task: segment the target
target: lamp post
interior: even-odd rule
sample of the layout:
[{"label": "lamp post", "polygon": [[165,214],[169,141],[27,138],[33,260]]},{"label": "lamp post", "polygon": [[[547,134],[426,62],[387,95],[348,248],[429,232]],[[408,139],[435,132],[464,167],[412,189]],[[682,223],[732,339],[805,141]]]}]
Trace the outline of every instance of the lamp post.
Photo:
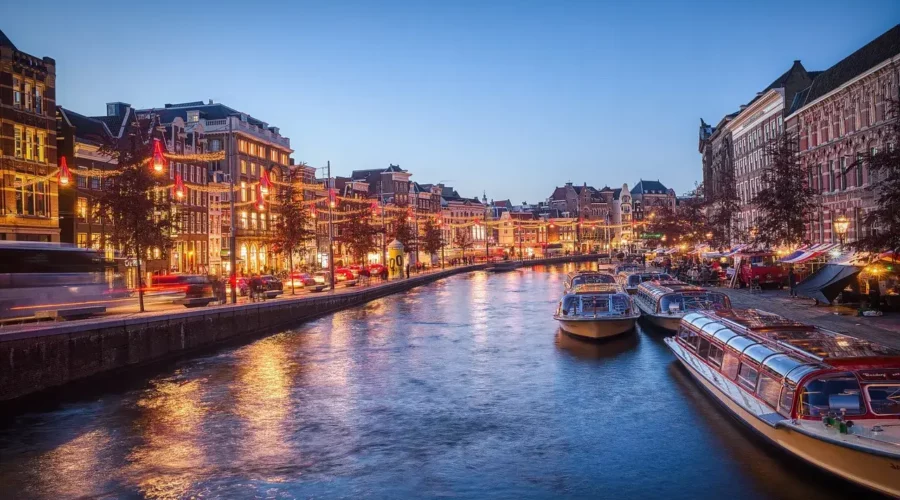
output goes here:
[{"label": "lamp post", "polygon": [[849,227],[850,220],[843,214],[842,214],[833,221],[834,230],[838,235],[840,244],[840,248],[843,253],[844,247],[844,239]]}]

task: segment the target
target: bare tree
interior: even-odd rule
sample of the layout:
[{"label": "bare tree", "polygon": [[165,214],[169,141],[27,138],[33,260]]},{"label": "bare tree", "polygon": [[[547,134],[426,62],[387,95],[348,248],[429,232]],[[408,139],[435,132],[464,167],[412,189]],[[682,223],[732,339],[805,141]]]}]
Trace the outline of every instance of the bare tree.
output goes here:
[{"label": "bare tree", "polygon": [[137,122],[130,126],[129,134],[120,141],[112,142],[101,147],[101,153],[115,159],[117,163],[117,174],[108,178],[103,184],[101,193],[97,200],[99,216],[112,222],[109,232],[110,242],[118,248],[124,256],[134,259],[137,267],[137,284],[140,312],[144,311],[144,288],[140,261],[156,248],[165,255],[172,245],[171,232],[174,226],[172,221],[168,193],[163,184],[168,179],[160,173],[155,174],[148,162],[153,153],[153,142],[149,133],[144,131]]},{"label": "bare tree", "polygon": [[809,179],[809,167],[803,166],[799,160],[799,148],[796,134],[785,132],[770,141],[766,146],[765,152],[769,162],[762,172],[761,179],[763,188],[754,196],[753,203],[757,211],[757,230],[753,239],[755,243],[767,246],[800,244],[804,235],[805,223],[817,205],[816,193],[811,187]]},{"label": "bare tree", "polygon": [[423,250],[430,255],[436,254],[441,248],[443,244],[440,227],[430,218],[427,218],[423,224],[421,242]]},{"label": "bare tree", "polygon": [[[290,273],[293,273],[293,253],[307,242],[315,237],[314,222],[303,199],[303,189],[299,182],[300,171],[296,168],[291,168],[287,184],[276,186],[276,203],[273,208],[278,217],[270,241],[274,251],[288,254]],[[295,293],[292,276],[289,276],[292,294]]]},{"label": "bare tree", "polygon": [[467,230],[467,228],[457,228],[454,233],[453,240],[453,245],[460,249],[461,249],[464,259],[466,250],[474,245],[474,240],[470,231]]}]

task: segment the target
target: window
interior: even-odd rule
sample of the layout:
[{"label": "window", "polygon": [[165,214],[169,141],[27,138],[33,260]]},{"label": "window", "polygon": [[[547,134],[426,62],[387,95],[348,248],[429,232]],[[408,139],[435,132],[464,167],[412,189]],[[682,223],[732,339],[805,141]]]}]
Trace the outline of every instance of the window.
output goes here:
[{"label": "window", "polygon": [[819,192],[824,192],[823,177],[823,171],[822,164],[818,164],[817,167],[818,187],[817,185]]},{"label": "window", "polygon": [[842,413],[849,415],[856,415],[864,413],[860,387],[856,377],[849,373],[811,380],[803,387],[800,397],[800,411],[801,415],[817,417],[831,412]]},{"label": "window", "polygon": [[36,136],[35,147],[34,159],[42,163],[46,162],[45,146],[46,146],[46,132],[37,132]]},{"label": "window", "polygon": [[43,93],[44,95],[43,85],[39,84],[35,86],[34,97],[35,108],[35,112],[39,114],[43,114]]},{"label": "window", "polygon": [[251,229],[256,230],[258,227],[258,215],[256,212],[252,212],[254,213],[251,213],[250,226]]},{"label": "window", "polygon": [[710,343],[708,339],[701,337],[699,341],[699,346],[697,352],[698,356],[702,359],[704,359],[708,357],[710,347]]},{"label": "window", "polygon": [[834,160],[829,160],[828,168],[829,176],[829,187],[831,191],[837,191],[836,186],[835,182],[836,182],[834,167]]},{"label": "window", "polygon": [[863,174],[862,170],[863,166],[863,158],[861,153],[858,153],[856,157],[855,174],[856,172],[856,182],[855,187],[861,187],[863,182]]},{"label": "window", "polygon": [[243,140],[239,140],[239,151],[243,153],[247,153],[248,151],[248,146],[247,141]]},{"label": "window", "polygon": [[276,162],[280,161],[279,160],[279,155],[278,151],[274,149],[270,149],[270,157],[271,161]]},{"label": "window", "polygon": [[88,209],[88,204],[87,199],[83,197],[78,197],[76,204],[76,216],[79,222],[85,222],[86,220]]},{"label": "window", "polygon": [[92,233],[90,237],[90,248],[94,249],[96,250],[101,248],[101,235],[97,233]]},{"label": "window", "polygon": [[784,385],[782,392],[779,406],[779,410],[782,414],[789,415],[793,406],[793,401],[795,393],[795,385],[789,382]]},{"label": "window", "polygon": [[847,190],[846,163],[846,157],[842,156],[839,161],[840,175],[841,185],[840,190]]},{"label": "window", "polygon": [[240,228],[243,229],[247,229],[248,225],[248,215],[246,211],[242,211],[240,215]]},{"label": "window", "polygon": [[34,137],[35,133],[34,129],[30,128],[25,128],[25,145],[24,156],[26,160],[30,160],[34,159]]},{"label": "window", "polygon": [[878,415],[900,415],[900,385],[871,385],[866,387],[866,390],[872,412]]},{"label": "window", "polygon": [[245,160],[241,160],[240,165],[241,174],[247,174],[247,161]]},{"label": "window", "polygon": [[77,234],[76,243],[77,247],[82,248],[87,248],[88,236],[86,233],[79,233]]},{"label": "window", "polygon": [[187,113],[187,121],[188,123],[195,122],[199,122],[199,110],[189,110]]},{"label": "window", "polygon": [[249,143],[249,154],[252,156],[257,156],[257,145],[254,143]]},{"label": "window", "polygon": [[222,148],[222,143],[221,139],[210,139],[209,142],[209,148],[208,148],[210,152],[216,152],[221,150]]},{"label": "window", "polygon": [[742,362],[738,374],[737,380],[739,384],[752,391],[756,389],[756,385],[758,377],[758,373],[757,369],[750,365]]},{"label": "window", "polygon": [[19,126],[14,126],[14,151],[15,157],[20,158],[24,157],[23,156],[24,128]]},{"label": "window", "polygon": [[33,83],[29,81],[25,81],[24,88],[24,94],[25,104],[24,108],[30,112],[33,108],[33,98],[34,100],[33,91]]},{"label": "window", "polygon": [[709,353],[707,358],[710,363],[717,367],[721,367],[723,359],[724,352],[720,347],[715,344],[710,345]]},{"label": "window", "polygon": [[49,216],[49,183],[43,180],[39,181],[35,178],[20,176],[15,176],[15,181],[14,185],[16,205],[16,214],[21,215],[45,217]]},{"label": "window", "polygon": [[256,167],[257,167],[256,163],[252,163],[251,161],[250,166],[250,174],[252,175],[256,175]]},{"label": "window", "polygon": [[13,101],[14,107],[21,108],[23,105],[23,101],[24,101],[21,87],[22,83],[20,78],[16,76],[13,76]]},{"label": "window", "polygon": [[781,382],[768,372],[764,370],[760,373],[757,391],[757,395],[764,401],[772,407],[777,409],[782,386]]},{"label": "window", "polygon": [[281,163],[284,165],[289,165],[288,155],[284,153],[282,153],[281,156]]}]

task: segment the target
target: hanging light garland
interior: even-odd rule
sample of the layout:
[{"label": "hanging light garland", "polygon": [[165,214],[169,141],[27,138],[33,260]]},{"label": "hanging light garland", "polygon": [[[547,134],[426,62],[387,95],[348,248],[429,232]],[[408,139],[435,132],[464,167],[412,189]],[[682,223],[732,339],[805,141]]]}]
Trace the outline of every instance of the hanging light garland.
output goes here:
[{"label": "hanging light garland", "polygon": [[160,173],[164,170],[165,160],[163,154],[161,143],[159,139],[154,139],[153,151],[151,159],[151,164],[153,169],[156,173]]},{"label": "hanging light garland", "polygon": [[180,173],[177,173],[175,179],[175,185],[174,189],[176,198],[181,199],[185,198],[185,187]]},{"label": "hanging light garland", "polygon": [[59,185],[64,186],[68,186],[71,180],[71,174],[67,165],[67,161],[65,156],[61,156],[59,170],[58,175],[58,179]]}]

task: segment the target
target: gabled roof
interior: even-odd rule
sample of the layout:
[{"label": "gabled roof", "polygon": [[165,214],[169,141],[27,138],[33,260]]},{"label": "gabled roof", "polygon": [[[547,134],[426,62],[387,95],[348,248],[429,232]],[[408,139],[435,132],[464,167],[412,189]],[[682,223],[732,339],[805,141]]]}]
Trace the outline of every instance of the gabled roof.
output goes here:
[{"label": "gabled roof", "polygon": [[566,187],[556,187],[550,197],[551,200],[555,201],[566,200]]},{"label": "gabled roof", "polygon": [[895,56],[900,54],[900,23],[826,70],[817,74],[801,101],[795,101],[798,109],[816,100],[877,65]]},{"label": "gabled roof", "polygon": [[6,46],[11,48],[14,50],[19,51],[16,47],[8,37],[4,34],[2,30],[0,30],[0,46]]},{"label": "gabled roof", "polygon": [[127,116],[131,113],[127,113],[121,116],[100,116],[93,118],[104,123],[108,128],[112,135],[119,136],[122,129],[122,125]]},{"label": "gabled roof", "polygon": [[96,144],[106,144],[113,136],[106,124],[102,121],[96,118],[88,117],[62,107],[58,106],[59,111],[65,121],[74,128],[75,137]]},{"label": "gabled roof", "polygon": [[614,200],[618,200],[620,197],[622,189],[621,188],[617,188],[612,190],[613,192],[613,198]]},{"label": "gabled roof", "polygon": [[631,190],[631,194],[666,194],[668,190],[660,181],[649,181],[641,179]]},{"label": "gabled roof", "polygon": [[504,208],[508,208],[512,206],[511,202],[507,199],[508,200],[501,200],[494,202],[494,206]]}]

